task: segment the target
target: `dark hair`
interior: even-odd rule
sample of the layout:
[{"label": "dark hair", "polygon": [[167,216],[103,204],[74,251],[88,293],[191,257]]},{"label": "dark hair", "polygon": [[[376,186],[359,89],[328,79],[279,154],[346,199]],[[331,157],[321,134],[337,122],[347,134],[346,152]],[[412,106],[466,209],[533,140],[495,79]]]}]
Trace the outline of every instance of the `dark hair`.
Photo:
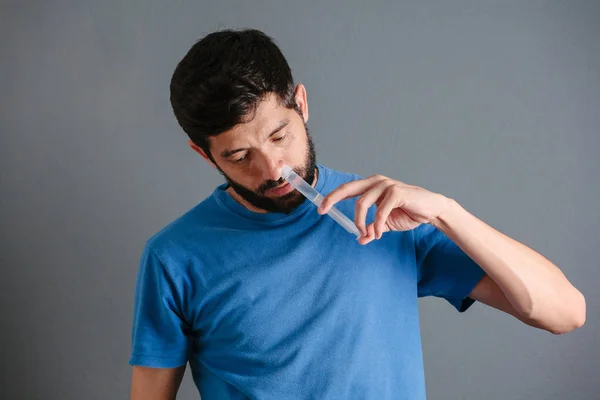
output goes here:
[{"label": "dark hair", "polygon": [[175,68],[170,84],[170,100],[177,121],[193,142],[201,148],[210,156],[208,137],[217,135],[239,124],[253,120],[258,103],[271,93],[275,93],[283,107],[298,109],[294,97],[295,87],[290,67],[281,51],[271,38],[261,31],[253,29],[235,30],[228,29],[211,33],[195,43]]}]

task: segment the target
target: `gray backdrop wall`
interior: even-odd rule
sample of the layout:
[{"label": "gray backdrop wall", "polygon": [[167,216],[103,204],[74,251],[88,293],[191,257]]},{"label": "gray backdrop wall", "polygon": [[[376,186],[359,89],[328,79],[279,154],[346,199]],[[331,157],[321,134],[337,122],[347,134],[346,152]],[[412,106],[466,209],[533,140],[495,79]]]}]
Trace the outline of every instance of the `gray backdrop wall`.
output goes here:
[{"label": "gray backdrop wall", "polygon": [[[298,80],[308,88],[311,129],[317,145],[318,162],[364,175],[380,173],[448,195],[491,225],[538,250],[555,262],[587,297],[588,321],[582,329],[562,337],[531,328],[482,304],[461,316],[442,300],[425,299],[420,302],[429,399],[600,399],[599,299],[600,191],[600,4],[596,1],[457,1],[449,2],[273,1],[78,1],[3,1],[0,10],[0,227],[2,379],[0,390],[1,399],[122,399],[128,397],[130,381],[129,353],[134,284],[142,245],[150,235],[206,197],[222,178],[186,145],[186,137],[177,125],[169,105],[168,83],[174,66],[195,40],[214,29],[248,27],[263,29],[280,43]],[[186,375],[179,399],[198,398],[190,376]]]}]

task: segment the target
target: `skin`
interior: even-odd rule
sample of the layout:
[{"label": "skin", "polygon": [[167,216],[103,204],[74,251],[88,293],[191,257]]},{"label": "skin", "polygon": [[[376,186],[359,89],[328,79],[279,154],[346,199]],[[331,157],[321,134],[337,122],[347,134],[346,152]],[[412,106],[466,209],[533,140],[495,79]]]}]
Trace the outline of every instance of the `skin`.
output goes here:
[{"label": "skin", "polygon": [[[281,169],[284,164],[291,166],[297,173],[314,186],[317,180],[313,154],[311,163],[310,139],[306,127],[309,115],[304,85],[298,85],[295,91],[295,99],[301,114],[292,109],[287,109],[279,104],[275,95],[270,95],[258,105],[254,117],[249,121],[210,139],[210,156],[202,149],[190,141],[189,146],[199,154],[212,166],[222,173],[231,186],[226,190],[235,200],[250,210],[259,213],[263,213],[271,211],[290,212],[305,200],[299,192],[294,191],[284,196],[278,196],[265,189],[284,184],[281,174]],[[271,209],[257,206],[249,200],[250,191],[255,196],[262,196],[271,202]],[[234,187],[242,188],[243,192]]]},{"label": "skin", "polygon": [[[381,175],[374,176],[344,184],[326,196],[318,212],[324,214],[336,203],[347,198],[356,197],[355,223],[363,235],[358,242],[364,245],[379,239],[387,232],[413,229],[422,224],[432,224],[448,236],[486,272],[486,276],[478,283],[470,294],[471,298],[511,315],[528,325],[557,334],[563,334],[583,326],[586,318],[586,305],[584,296],[566,278],[559,268],[537,252],[496,230],[468,212],[455,201],[440,194]],[[259,213],[270,212],[253,204],[243,193],[248,191],[271,200],[270,205],[288,213],[304,200],[296,190],[285,196],[277,196],[264,189],[280,182],[283,163],[291,166],[305,178],[312,175],[306,169],[309,164],[309,136],[305,126],[309,118],[305,87],[297,85],[295,97],[302,115],[279,105],[274,96],[270,96],[258,105],[255,117],[250,121],[210,139],[210,151],[213,159],[191,141],[190,147],[221,172],[232,185],[226,190],[234,199],[250,210]],[[133,367],[131,400],[159,399],[175,399],[185,368],[184,364],[177,368],[155,368]],[[375,221],[367,226],[365,222],[367,211],[373,204],[377,207]],[[270,136],[282,121],[287,121],[286,127]],[[314,169],[314,179],[309,179],[314,187],[318,178]],[[223,156],[228,150],[242,150]],[[237,192],[234,187],[246,189]]]}]

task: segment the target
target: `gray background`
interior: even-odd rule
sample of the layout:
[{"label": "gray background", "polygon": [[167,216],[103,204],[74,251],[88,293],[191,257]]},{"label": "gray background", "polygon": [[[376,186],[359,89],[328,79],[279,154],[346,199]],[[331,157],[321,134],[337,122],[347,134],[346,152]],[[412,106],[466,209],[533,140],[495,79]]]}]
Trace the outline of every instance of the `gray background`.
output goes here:
[{"label": "gray background", "polygon": [[[3,1],[0,10],[0,228],[2,378],[0,392],[1,399],[127,399],[130,382],[129,352],[134,283],[142,245],[150,235],[206,197],[222,178],[186,145],[186,137],[177,125],[169,105],[168,83],[175,64],[197,39],[216,28],[256,27],[275,37],[288,58],[298,82],[307,85],[311,128],[317,145],[318,161],[335,168],[365,174],[382,173],[453,197],[476,216],[548,256],[587,297],[588,321],[582,329],[560,337],[530,327],[481,304],[461,316],[442,300],[425,299],[420,302],[429,399],[598,399],[600,366],[598,290],[600,221],[599,149],[600,107],[600,3],[592,1],[415,2],[281,1],[79,1],[75,2]],[[178,398],[199,398],[188,372]]]}]

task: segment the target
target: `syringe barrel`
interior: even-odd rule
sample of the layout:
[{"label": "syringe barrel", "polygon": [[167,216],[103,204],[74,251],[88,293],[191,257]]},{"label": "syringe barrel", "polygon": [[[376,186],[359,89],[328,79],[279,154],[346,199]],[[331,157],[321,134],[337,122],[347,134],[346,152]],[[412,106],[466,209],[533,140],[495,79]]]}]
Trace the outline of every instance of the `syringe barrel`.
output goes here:
[{"label": "syringe barrel", "polygon": [[[318,207],[322,203],[323,197],[319,192],[293,171],[294,170],[290,167],[286,165],[282,168],[282,177],[287,181],[306,197],[310,201]],[[345,215],[334,206],[330,208],[327,214],[337,222],[350,233],[358,237],[361,236],[359,231],[355,224]]]},{"label": "syringe barrel", "polygon": [[316,190],[296,173],[293,169],[286,165],[282,169],[282,177],[287,181],[299,191],[310,201],[314,203],[318,206],[321,204],[323,198],[317,190]]}]

